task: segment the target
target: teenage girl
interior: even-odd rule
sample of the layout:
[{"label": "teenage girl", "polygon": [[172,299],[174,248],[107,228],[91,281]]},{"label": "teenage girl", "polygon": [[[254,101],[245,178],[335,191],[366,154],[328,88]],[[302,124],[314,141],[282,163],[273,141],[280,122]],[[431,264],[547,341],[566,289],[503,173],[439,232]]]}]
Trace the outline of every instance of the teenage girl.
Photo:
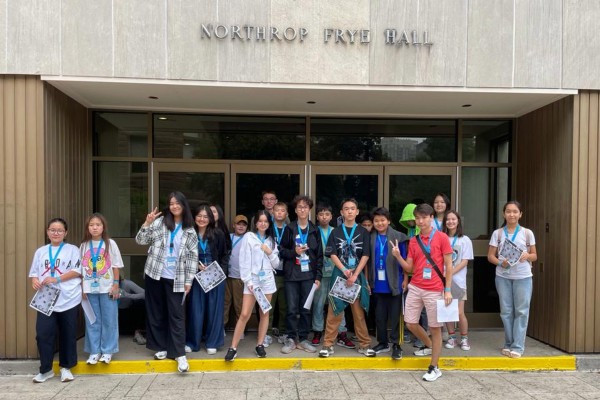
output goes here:
[{"label": "teenage girl", "polygon": [[[265,209],[257,212],[253,219],[255,225],[252,231],[245,234],[240,245],[240,274],[244,284],[244,291],[241,315],[236,325],[231,345],[225,357],[225,361],[233,361],[237,355],[237,347],[256,301],[253,291],[254,287],[260,287],[268,300],[271,301],[272,294],[276,292],[276,287],[274,275],[274,270],[279,264],[279,256],[276,242],[273,237],[270,222],[270,214]],[[261,358],[266,357],[265,349],[263,344],[268,326],[269,313],[264,313],[260,310],[260,316],[256,352],[257,356]]]},{"label": "teenage girl", "polygon": [[[204,337],[207,353],[211,355],[215,354],[218,348],[223,347],[224,342],[223,335],[223,316],[225,289],[225,280],[206,294],[195,278],[192,285],[187,306],[186,333],[186,352],[199,351],[201,342]],[[198,237],[198,270],[205,270],[208,265],[215,261],[219,264],[225,274],[228,274],[229,253],[226,247],[226,239],[221,230],[215,228],[215,221],[211,208],[207,205],[200,205],[194,209],[195,226]]]},{"label": "teenage girl", "polygon": [[438,231],[442,231],[444,226],[443,221],[444,215],[447,210],[450,210],[450,202],[449,198],[446,194],[442,193],[437,193],[434,198],[433,202],[433,206],[435,214],[435,218],[432,221],[431,226]]},{"label": "teenage girl", "polygon": [[[504,205],[503,212],[505,222],[503,227],[494,231],[489,242],[488,261],[496,266],[496,276],[495,281],[500,303],[500,315],[504,326],[505,336],[505,343],[501,351],[503,355],[513,358],[520,358],[524,352],[526,335],[532,291],[532,262],[537,261],[537,255],[534,235],[532,231],[519,225],[519,221],[523,214],[521,204],[516,201],[509,201]],[[511,266],[507,260],[498,255],[498,251],[507,239],[513,242],[522,252],[517,263]]]},{"label": "teenage girl", "polygon": [[229,230],[226,222],[224,216],[224,212],[221,206],[217,204],[210,204],[210,208],[213,214],[215,222],[215,227],[220,230],[224,234],[226,241],[227,250],[229,253],[232,249],[232,243]]},{"label": "teenage girl", "polygon": [[468,322],[464,310],[464,305],[467,298],[467,287],[466,283],[467,273],[467,267],[469,260],[473,260],[473,247],[470,238],[463,234],[462,218],[456,211],[450,210],[445,214],[444,221],[444,232],[448,235],[451,246],[453,250],[452,259],[453,263],[452,284],[453,298],[458,298],[459,316],[459,321],[458,325],[461,336],[460,342],[457,341],[454,322],[446,323],[449,337],[444,347],[451,349],[460,344],[460,348],[465,351],[470,350],[470,345],[468,337]]},{"label": "teenage girl", "polygon": [[46,233],[50,243],[39,248],[34,254],[29,274],[33,289],[37,291],[46,286],[54,286],[60,288],[60,293],[57,299],[52,313],[48,316],[41,312],[37,312],[36,329],[36,337],[40,361],[39,373],[33,378],[33,382],[42,383],[54,376],[52,368],[57,335],[59,346],[59,363],[62,382],[68,382],[74,379],[70,369],[77,365],[77,351],[76,342],[78,311],[81,300],[81,267],[79,249],[75,246],[64,242],[68,232],[67,222],[61,218],[53,218],[48,222]]},{"label": "teenage girl", "polygon": [[119,279],[120,275],[119,269],[124,266],[120,252],[116,243],[109,236],[106,218],[98,213],[94,213],[86,219],[83,238],[80,251],[82,261],[83,289],[83,298],[88,300],[95,314],[96,320],[92,325],[86,314],[86,331],[84,347],[84,351],[90,354],[86,364],[96,364],[100,361],[109,364],[113,354],[119,351],[118,342],[119,338],[118,319],[118,305],[117,301],[120,297]]}]

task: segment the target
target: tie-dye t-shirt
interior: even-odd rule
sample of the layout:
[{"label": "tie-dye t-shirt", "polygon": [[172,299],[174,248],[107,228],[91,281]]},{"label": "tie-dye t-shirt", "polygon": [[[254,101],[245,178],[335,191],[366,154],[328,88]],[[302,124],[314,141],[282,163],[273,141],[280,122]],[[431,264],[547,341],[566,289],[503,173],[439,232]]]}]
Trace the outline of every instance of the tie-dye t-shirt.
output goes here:
[{"label": "tie-dye t-shirt", "polygon": [[[106,254],[106,247],[105,243],[102,244],[96,264],[96,278],[94,278],[93,273],[92,251],[90,249],[90,242],[83,243],[80,248],[82,265],[83,293],[97,293],[92,291],[92,284],[96,279],[99,285],[98,293],[109,293],[112,287],[114,278],[112,268],[121,268],[124,266],[120,252],[116,243],[110,238],[109,249],[109,255]],[[96,254],[101,241],[92,241],[93,253]]]}]

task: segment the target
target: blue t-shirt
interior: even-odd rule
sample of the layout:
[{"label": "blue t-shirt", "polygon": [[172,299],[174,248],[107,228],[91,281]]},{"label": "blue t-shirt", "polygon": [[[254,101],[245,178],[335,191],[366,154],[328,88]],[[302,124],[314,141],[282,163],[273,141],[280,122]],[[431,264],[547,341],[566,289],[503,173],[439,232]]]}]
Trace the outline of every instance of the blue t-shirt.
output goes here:
[{"label": "blue t-shirt", "polygon": [[391,293],[388,281],[386,270],[386,261],[388,253],[387,239],[387,235],[377,235],[376,241],[375,252],[375,269],[374,284],[373,293]]}]

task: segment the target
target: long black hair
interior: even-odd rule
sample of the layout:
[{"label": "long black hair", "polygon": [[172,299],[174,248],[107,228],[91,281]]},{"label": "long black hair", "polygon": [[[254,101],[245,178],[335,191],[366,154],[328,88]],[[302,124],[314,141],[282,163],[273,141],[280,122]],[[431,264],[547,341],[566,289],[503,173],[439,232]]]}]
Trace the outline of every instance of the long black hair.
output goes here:
[{"label": "long black hair", "polygon": [[463,237],[463,233],[462,218],[459,213],[454,210],[447,210],[444,215],[443,221],[442,224],[442,231],[447,234],[449,233],[449,229],[446,227],[446,223],[448,215],[448,214],[452,213],[456,216],[458,221],[456,229],[455,236],[459,237]]},{"label": "long black hair", "polygon": [[176,226],[175,222],[174,217],[170,210],[170,203],[172,199],[175,199],[180,205],[182,209],[182,228],[191,228],[195,226],[193,217],[192,216],[189,204],[185,196],[180,191],[176,191],[170,193],[167,198],[167,204],[163,211],[163,222],[167,227],[170,231],[174,231]]},{"label": "long black hair", "polygon": [[252,219],[254,222],[254,226],[251,227],[252,232],[257,233],[258,231],[256,227],[256,225],[258,222],[260,217],[264,215],[267,219],[269,226],[264,234],[268,237],[273,237],[273,232],[272,223],[270,219],[270,215],[268,211],[264,210],[258,210]]},{"label": "long black hair", "polygon": [[[206,228],[205,234],[203,239],[212,242],[215,237],[215,220],[211,209],[208,204],[201,204],[197,206],[193,209],[193,214],[194,220],[199,213],[199,212],[204,210],[207,213],[209,222]],[[194,223],[194,227],[197,233],[199,233],[198,226]]]}]

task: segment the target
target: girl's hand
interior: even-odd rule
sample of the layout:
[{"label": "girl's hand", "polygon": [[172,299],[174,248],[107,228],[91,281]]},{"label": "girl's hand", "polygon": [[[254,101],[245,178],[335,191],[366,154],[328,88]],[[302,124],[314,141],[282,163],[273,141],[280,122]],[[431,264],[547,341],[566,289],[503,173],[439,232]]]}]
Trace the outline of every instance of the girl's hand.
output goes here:
[{"label": "girl's hand", "polygon": [[347,285],[349,287],[353,285],[355,282],[357,278],[357,276],[355,275],[351,275],[347,280],[346,286]]},{"label": "girl's hand", "polygon": [[33,289],[37,291],[37,290],[41,289],[42,285],[39,281],[39,279],[35,277],[33,278],[32,279],[32,285]]},{"label": "girl's hand", "polygon": [[86,299],[88,298],[86,293],[84,292],[82,292],[82,297],[84,300],[88,300]]},{"label": "girl's hand", "polygon": [[247,286],[250,292],[254,291],[253,290],[253,285],[250,283],[248,283]]},{"label": "girl's hand", "polygon": [[148,226],[152,224],[156,219],[158,217],[163,213],[161,212],[159,212],[157,207],[155,207],[155,209],[148,214],[147,215],[144,225],[144,226]]},{"label": "girl's hand", "polygon": [[191,289],[191,285],[184,285],[184,291],[187,295]]},{"label": "girl's hand", "polygon": [[58,283],[58,279],[56,278],[50,277],[46,277],[41,284],[43,286],[54,284]]},{"label": "girl's hand", "polygon": [[111,288],[112,299],[114,300],[118,300],[120,297],[120,290],[118,284],[114,284],[112,290]]},{"label": "girl's hand", "polygon": [[207,266],[203,264],[203,263],[199,261],[198,266],[198,270],[203,271],[205,271],[207,268]]},{"label": "girl's hand", "polygon": [[272,253],[272,251],[271,249],[267,244],[263,243],[261,246],[262,251],[266,253],[269,257]]},{"label": "girl's hand", "polygon": [[519,260],[519,262],[523,262],[528,260],[529,254],[527,251],[524,251],[521,256]]}]

